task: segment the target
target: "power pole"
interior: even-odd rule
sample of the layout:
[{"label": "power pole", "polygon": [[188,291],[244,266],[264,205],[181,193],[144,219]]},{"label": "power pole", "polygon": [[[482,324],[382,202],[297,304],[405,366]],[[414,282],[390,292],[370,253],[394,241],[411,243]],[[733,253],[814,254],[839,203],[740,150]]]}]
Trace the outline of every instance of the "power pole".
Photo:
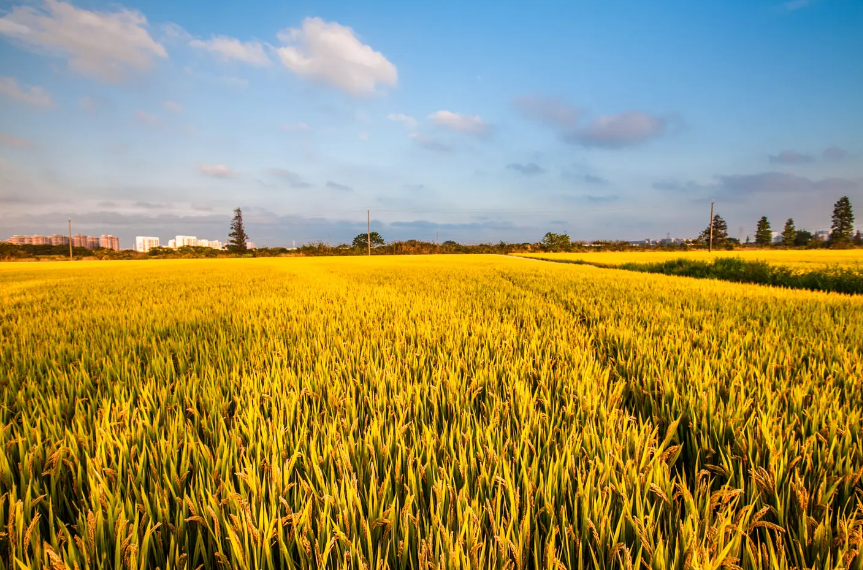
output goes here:
[{"label": "power pole", "polygon": [[368,255],[370,256],[371,241],[370,236],[370,210],[367,210],[367,225],[368,247]]},{"label": "power pole", "polygon": [[709,252],[712,252],[713,234],[713,216],[714,206],[714,202],[712,199],[711,203],[710,218],[710,222],[709,229],[710,227],[709,244]]},{"label": "power pole", "polygon": [[72,237],[71,222],[71,218],[68,219],[69,242],[69,249],[70,261],[73,261],[73,256]]},{"label": "power pole", "polygon": [[439,231],[440,230],[436,231],[436,244],[440,245],[439,244]]}]

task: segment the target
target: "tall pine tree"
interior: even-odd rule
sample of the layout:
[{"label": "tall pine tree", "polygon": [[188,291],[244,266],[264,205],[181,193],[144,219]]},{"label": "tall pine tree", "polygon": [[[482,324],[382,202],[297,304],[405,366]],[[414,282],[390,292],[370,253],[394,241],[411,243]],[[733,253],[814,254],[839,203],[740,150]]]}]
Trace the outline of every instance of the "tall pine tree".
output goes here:
[{"label": "tall pine tree", "polygon": [[[720,215],[716,214],[712,220],[713,234],[713,243],[714,247],[719,247],[725,245],[728,239],[727,230],[727,224],[723,218]],[[699,240],[705,243],[709,242],[711,226],[709,224],[699,237]]]},{"label": "tall pine tree", "polygon": [[229,243],[227,247],[228,250],[235,253],[243,253],[247,251],[247,244],[249,238],[245,231],[244,226],[241,209],[239,207],[234,210],[234,216],[231,225],[231,231],[229,234]]},{"label": "tall pine tree", "polygon": [[833,213],[830,240],[832,244],[843,245],[850,244],[853,233],[854,215],[850,201],[847,196],[844,196],[835,203]]},{"label": "tall pine tree", "polygon": [[763,216],[758,222],[755,237],[755,244],[762,246],[767,246],[771,244],[772,238],[771,226],[766,216]]},{"label": "tall pine tree", "polygon": [[796,235],[796,230],[793,219],[789,218],[786,222],[782,234],[782,244],[786,246],[793,246],[795,241]]}]

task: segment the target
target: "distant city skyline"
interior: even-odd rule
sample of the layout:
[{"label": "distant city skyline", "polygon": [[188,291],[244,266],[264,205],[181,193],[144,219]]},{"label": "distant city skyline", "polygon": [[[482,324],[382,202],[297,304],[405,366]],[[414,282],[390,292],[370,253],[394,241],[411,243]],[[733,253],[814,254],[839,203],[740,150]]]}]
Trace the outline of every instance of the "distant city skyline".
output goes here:
[{"label": "distant city skyline", "polygon": [[863,208],[863,65],[863,3],[834,0],[688,2],[544,3],[403,3],[379,0],[361,3],[262,0],[251,5],[221,2],[149,0],[10,0],[0,11],[0,102],[5,112],[0,131],[0,235],[64,232],[69,216],[81,232],[110,232],[131,245],[136,235],[169,236],[188,232],[226,241],[231,208],[242,206],[250,236],[261,246],[319,241],[345,244],[365,229],[365,211],[371,208],[372,228],[386,239],[535,242],[547,231],[566,232],[576,240],[693,237],[706,226],[710,199],[731,227],[752,235],[761,215],[778,227],[788,218],[811,231],[829,229],[832,204],[844,194]]}]

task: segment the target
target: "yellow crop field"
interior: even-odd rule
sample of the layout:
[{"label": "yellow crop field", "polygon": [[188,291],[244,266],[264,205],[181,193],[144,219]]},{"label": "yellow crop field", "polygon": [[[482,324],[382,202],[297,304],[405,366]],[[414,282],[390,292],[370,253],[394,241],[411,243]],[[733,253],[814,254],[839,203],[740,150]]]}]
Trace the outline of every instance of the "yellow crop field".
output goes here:
[{"label": "yellow crop field", "polygon": [[863,569],[863,297],[671,277],[499,256],[256,259],[8,264],[0,266],[0,568],[23,568],[237,568],[754,569]]},{"label": "yellow crop field", "polygon": [[533,253],[517,254],[521,256],[554,260],[578,260],[607,265],[618,265],[626,263],[658,263],[681,258],[704,261],[708,261],[723,257],[738,257],[745,260],[756,260],[799,269],[815,269],[832,266],[849,267],[863,267],[863,249],[833,250],[817,249],[815,250],[744,250],[707,252],[702,250],[697,251],[667,252],[658,251],[634,252],[586,252],[564,253]]}]

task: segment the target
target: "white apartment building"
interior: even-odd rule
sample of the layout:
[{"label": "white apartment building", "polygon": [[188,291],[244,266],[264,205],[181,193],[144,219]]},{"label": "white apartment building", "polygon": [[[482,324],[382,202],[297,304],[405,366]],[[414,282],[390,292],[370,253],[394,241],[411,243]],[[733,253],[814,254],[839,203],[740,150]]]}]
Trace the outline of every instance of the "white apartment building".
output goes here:
[{"label": "white apartment building", "polygon": [[198,239],[194,236],[187,236],[177,235],[174,241],[174,247],[178,248],[185,246],[194,246],[198,245]]},{"label": "white apartment building", "polygon": [[207,247],[222,250],[222,243],[217,240],[213,240],[199,239],[196,244],[201,247]]},{"label": "white apartment building", "polygon": [[136,251],[146,253],[152,248],[160,246],[160,242],[158,237],[136,236]]}]

